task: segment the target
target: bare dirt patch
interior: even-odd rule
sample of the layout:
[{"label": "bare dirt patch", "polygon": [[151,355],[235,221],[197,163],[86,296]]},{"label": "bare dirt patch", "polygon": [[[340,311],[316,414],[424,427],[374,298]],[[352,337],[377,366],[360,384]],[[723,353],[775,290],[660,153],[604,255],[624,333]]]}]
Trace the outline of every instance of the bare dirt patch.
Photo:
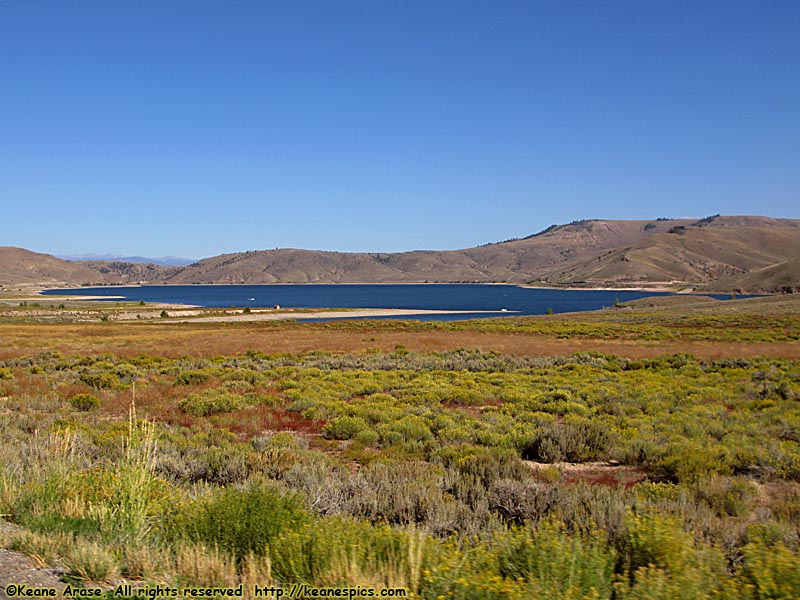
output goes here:
[{"label": "bare dirt patch", "polygon": [[623,486],[627,488],[647,479],[647,474],[645,470],[638,467],[606,462],[576,463],[542,463],[526,461],[534,474],[543,474],[544,471],[555,468],[561,473],[562,480],[568,483],[574,483],[583,482],[595,485],[603,485],[611,487]]}]

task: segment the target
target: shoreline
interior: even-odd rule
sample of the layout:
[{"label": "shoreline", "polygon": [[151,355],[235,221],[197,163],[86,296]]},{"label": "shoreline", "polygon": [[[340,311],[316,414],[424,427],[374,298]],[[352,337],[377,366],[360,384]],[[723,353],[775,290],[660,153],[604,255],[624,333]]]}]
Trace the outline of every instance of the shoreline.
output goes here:
[{"label": "shoreline", "polygon": [[[322,320],[372,318],[379,317],[395,317],[458,314],[476,314],[513,315],[516,311],[435,310],[427,309],[393,309],[389,308],[381,309],[366,308],[360,309],[331,309],[306,310],[302,312],[284,311],[259,312],[255,310],[249,313],[243,313],[207,316],[196,316],[183,319],[181,315],[177,315],[162,323],[201,323],[250,322],[288,320]],[[134,322],[138,319],[119,319],[118,322]]]}]

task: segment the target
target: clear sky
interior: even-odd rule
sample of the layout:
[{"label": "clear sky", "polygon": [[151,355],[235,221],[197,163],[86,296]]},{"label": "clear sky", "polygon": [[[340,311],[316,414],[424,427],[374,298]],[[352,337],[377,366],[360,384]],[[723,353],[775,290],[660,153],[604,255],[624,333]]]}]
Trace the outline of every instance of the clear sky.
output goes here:
[{"label": "clear sky", "polygon": [[85,252],[204,257],[224,252],[283,247],[354,251],[461,248],[531,234],[550,225],[585,218],[701,217],[718,213],[800,218],[800,1],[694,1],[318,0],[0,0],[0,243],[58,255]]}]

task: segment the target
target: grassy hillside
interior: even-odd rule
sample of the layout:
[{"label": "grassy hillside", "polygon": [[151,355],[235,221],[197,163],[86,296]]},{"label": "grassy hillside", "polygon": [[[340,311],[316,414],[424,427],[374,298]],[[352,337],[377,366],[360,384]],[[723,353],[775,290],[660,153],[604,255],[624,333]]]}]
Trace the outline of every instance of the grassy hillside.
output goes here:
[{"label": "grassy hillside", "polygon": [[528,282],[544,269],[636,241],[680,225],[688,225],[692,221],[614,221],[592,220],[554,227],[543,233],[525,238],[463,250],[443,251],[418,251],[399,253],[347,253],[286,249],[247,252],[212,257],[176,271],[164,280],[170,283],[265,283],[288,282],[294,283],[423,282]]},{"label": "grassy hillside", "polygon": [[800,257],[752,271],[738,276],[723,277],[710,283],[703,287],[709,290],[719,290],[748,291],[756,293],[768,293],[772,292],[789,293],[800,292]]},{"label": "grassy hillside", "polygon": [[161,280],[173,268],[150,264],[141,264],[116,261],[73,261],[61,259],[51,255],[33,252],[18,247],[0,247],[0,285],[10,286],[23,284],[29,286],[67,284],[119,284]]},{"label": "grassy hillside", "polygon": [[[781,264],[781,285],[800,285],[800,271],[796,262],[786,262],[800,255],[800,228],[797,221],[767,219],[755,217],[718,217],[688,225],[681,225],[585,260],[576,260],[546,273],[541,279],[546,282],[560,284],[607,285],[635,285],[661,283],[668,285],[701,285],[717,282],[707,287],[717,289],[747,291],[776,291],[779,287],[762,277],[772,274],[768,272],[758,275],[763,270]],[[732,278],[749,274],[754,276],[736,280]]]},{"label": "grassy hillside", "polygon": [[17,284],[50,284],[60,282],[81,282],[104,283],[107,279],[90,267],[80,263],[59,259],[50,255],[32,252],[24,249],[6,246],[0,248],[0,284],[7,286]]},{"label": "grassy hillside", "polygon": [[429,282],[503,282],[574,286],[645,286],[704,287],[742,291],[785,291],[800,287],[800,270],[796,259],[800,254],[800,221],[749,216],[713,217],[700,220],[661,219],[646,221],[588,220],[557,226],[524,238],[460,250],[389,253],[352,253],[291,249],[253,251],[215,256],[181,268],[108,261],[75,263],[7,247],[0,255],[0,283],[131,283],[142,282],[175,284],[244,283],[378,283]]}]

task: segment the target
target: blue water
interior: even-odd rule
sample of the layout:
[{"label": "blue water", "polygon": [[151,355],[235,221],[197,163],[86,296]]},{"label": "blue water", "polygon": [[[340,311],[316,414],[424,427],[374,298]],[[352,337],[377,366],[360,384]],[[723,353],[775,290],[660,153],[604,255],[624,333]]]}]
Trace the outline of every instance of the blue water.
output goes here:
[{"label": "blue water", "polygon": [[[271,307],[278,304],[283,308],[390,308],[477,311],[464,314],[428,315],[405,317],[420,320],[455,320],[480,317],[541,315],[550,308],[556,313],[593,310],[613,305],[617,300],[623,302],[648,296],[669,294],[655,292],[535,289],[509,285],[463,284],[328,284],[305,284],[301,285],[196,285],[174,286],[108,287],[50,290],[43,294],[59,294],[121,297],[129,301],[138,301],[187,304],[216,308],[239,307]],[[714,296],[723,299],[727,296]]]}]

